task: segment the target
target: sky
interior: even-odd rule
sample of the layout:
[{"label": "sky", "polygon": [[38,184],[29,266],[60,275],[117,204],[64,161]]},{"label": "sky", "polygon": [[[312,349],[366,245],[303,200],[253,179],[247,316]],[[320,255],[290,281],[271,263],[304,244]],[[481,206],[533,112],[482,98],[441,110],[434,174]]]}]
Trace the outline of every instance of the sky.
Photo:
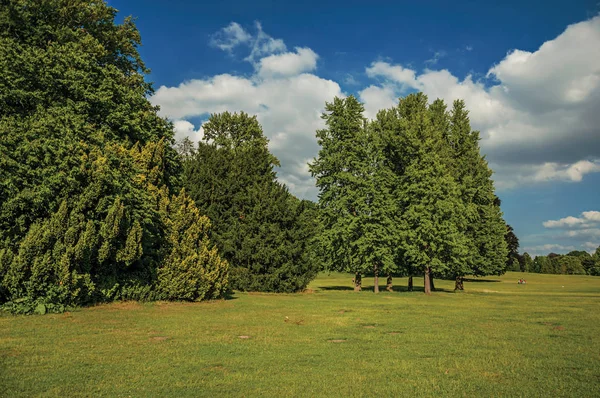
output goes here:
[{"label": "sky", "polygon": [[480,146],[494,172],[494,180],[506,221],[514,227],[522,249],[533,255],[595,249],[600,245],[600,2],[594,1],[424,1],[420,2],[378,1],[319,1],[285,2],[272,0],[205,2],[177,0],[108,0],[109,4],[119,10],[118,19],[133,15],[142,37],[141,55],[151,71],[148,77],[157,91],[149,100],[161,108],[160,113],[174,122],[177,138],[188,136],[195,141],[202,139],[202,124],[211,112],[244,111],[257,116],[270,143],[269,147],[282,164],[277,176],[297,196],[315,201],[318,194],[306,164],[319,153],[314,131],[323,127],[320,115],[326,102],[337,96],[355,95],[365,106],[365,117],[373,118],[378,110],[396,105],[399,97],[421,90],[431,101],[440,97],[450,104],[456,99],[465,99],[473,128],[481,132]]}]

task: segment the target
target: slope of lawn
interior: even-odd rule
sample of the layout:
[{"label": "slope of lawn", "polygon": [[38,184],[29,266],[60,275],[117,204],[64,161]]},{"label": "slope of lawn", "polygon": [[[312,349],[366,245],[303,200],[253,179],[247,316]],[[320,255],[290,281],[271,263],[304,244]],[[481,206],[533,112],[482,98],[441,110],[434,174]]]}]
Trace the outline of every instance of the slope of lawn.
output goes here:
[{"label": "slope of lawn", "polygon": [[[452,294],[453,282],[436,280],[437,291],[429,298],[419,291],[405,292],[406,279],[395,280],[397,291],[372,294],[369,279],[363,279],[365,290],[357,294],[351,290],[351,274],[321,274],[302,295],[236,293],[231,300],[202,303],[119,303],[82,309],[59,315],[33,316],[0,315],[0,396],[12,397],[29,396],[143,396],[387,396],[570,396],[577,397],[600,396],[600,277],[547,275],[509,273],[504,276],[465,282],[465,293]],[[422,290],[422,280],[415,278],[415,290]],[[527,278],[527,286],[515,283],[519,277]]]}]

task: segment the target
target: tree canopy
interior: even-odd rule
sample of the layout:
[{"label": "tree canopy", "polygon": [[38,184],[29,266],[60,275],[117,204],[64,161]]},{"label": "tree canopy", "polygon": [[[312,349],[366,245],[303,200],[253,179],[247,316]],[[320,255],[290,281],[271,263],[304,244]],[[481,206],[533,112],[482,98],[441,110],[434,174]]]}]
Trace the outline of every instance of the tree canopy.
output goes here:
[{"label": "tree canopy", "polygon": [[[199,215],[177,225],[178,209],[187,201],[185,193],[179,194],[181,167],[173,143],[173,129],[171,123],[157,115],[157,110],[147,99],[153,88],[145,79],[146,69],[137,50],[141,37],[130,17],[121,24],[114,24],[116,11],[103,2],[55,0],[5,1],[0,9],[0,193],[0,300],[26,312],[38,307],[48,309],[118,298],[156,298],[162,280],[156,275],[172,266],[173,253],[196,264],[190,268],[217,267],[216,277],[209,272],[196,275],[196,290],[183,295],[169,294],[169,298],[198,299],[221,296],[226,285],[227,263],[221,261],[207,238],[208,220]],[[182,240],[168,240],[175,233],[183,234]],[[203,252],[200,260],[187,259]],[[181,252],[179,244],[189,245]],[[190,253],[193,246],[198,253]]]},{"label": "tree canopy", "polygon": [[256,117],[243,113],[224,113],[212,115],[204,126],[204,137],[192,155],[185,158],[183,180],[186,188],[200,210],[212,220],[214,225],[212,236],[222,254],[231,264],[231,287],[240,290],[291,292],[303,290],[316,274],[317,266],[311,244],[311,240],[317,226],[314,221],[314,206],[311,202],[299,200],[289,193],[286,187],[277,181],[275,168],[280,163],[268,150],[268,142]]}]

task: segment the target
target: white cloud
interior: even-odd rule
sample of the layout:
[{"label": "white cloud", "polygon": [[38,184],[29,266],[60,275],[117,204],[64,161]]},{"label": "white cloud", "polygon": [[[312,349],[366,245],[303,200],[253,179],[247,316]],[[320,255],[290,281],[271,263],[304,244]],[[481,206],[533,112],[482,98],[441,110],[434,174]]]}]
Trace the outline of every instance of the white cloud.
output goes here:
[{"label": "white cloud", "polygon": [[596,243],[592,242],[586,242],[582,244],[583,247],[589,251],[589,252],[594,253],[597,248],[600,247],[600,241],[599,239]]},{"label": "white cloud", "polygon": [[433,57],[425,61],[425,64],[432,65],[434,65],[438,63],[440,59],[446,56],[448,54],[444,51],[443,50],[439,51],[435,51]]},{"label": "white cloud", "polygon": [[244,60],[254,63],[258,59],[266,55],[287,51],[287,48],[283,40],[279,39],[274,39],[263,31],[261,23],[256,21],[255,26],[257,32],[251,40],[251,52]]},{"label": "white cloud", "polygon": [[229,25],[223,28],[212,36],[210,42],[211,45],[220,49],[224,51],[230,51],[237,46],[243,43],[249,42],[252,37],[249,33],[244,30],[239,24],[235,22],[231,22]]},{"label": "white cloud", "polygon": [[174,120],[175,139],[179,141],[180,140],[186,137],[190,138],[192,141],[197,142],[203,138],[203,130],[201,126],[198,130],[195,130],[194,125],[188,121],[184,120]]},{"label": "white cloud", "polygon": [[359,99],[365,104],[365,116],[372,119],[376,117],[378,110],[390,108],[397,104],[397,97],[393,89],[387,86],[381,87],[372,85],[364,89],[359,92]]},{"label": "white cloud", "polygon": [[258,66],[258,73],[261,77],[284,76],[291,76],[300,74],[300,73],[312,71],[316,68],[318,56],[316,53],[309,48],[296,48],[296,53],[288,52],[281,54],[274,54],[260,59]]},{"label": "white cloud", "polygon": [[514,50],[488,71],[487,76],[495,81],[489,86],[468,76],[461,80],[447,70],[426,70],[422,73],[402,66],[379,61],[365,69],[368,77],[385,79],[379,87],[379,97],[375,86],[369,89],[370,96],[361,97],[368,110],[389,101],[391,90],[397,98],[409,89],[422,90],[430,99],[441,98],[450,103],[456,99],[465,99],[473,127],[481,131],[481,147],[496,172],[495,179],[499,187],[504,188],[547,181],[581,181],[586,174],[600,172],[600,71],[600,15],[592,19],[569,26],[560,36],[545,43],[535,52]]},{"label": "white cloud", "polygon": [[592,226],[595,224],[600,223],[600,211],[587,211],[582,213],[580,217],[569,216],[558,220],[549,220],[544,222],[543,226],[547,228],[559,228],[588,227]]},{"label": "white cloud", "polygon": [[419,89],[419,87],[415,77],[416,76],[416,72],[410,69],[405,68],[400,65],[392,65],[386,62],[380,61],[372,63],[370,67],[366,68],[366,72],[367,76],[373,78],[382,77],[393,83],[397,83],[407,88]]}]

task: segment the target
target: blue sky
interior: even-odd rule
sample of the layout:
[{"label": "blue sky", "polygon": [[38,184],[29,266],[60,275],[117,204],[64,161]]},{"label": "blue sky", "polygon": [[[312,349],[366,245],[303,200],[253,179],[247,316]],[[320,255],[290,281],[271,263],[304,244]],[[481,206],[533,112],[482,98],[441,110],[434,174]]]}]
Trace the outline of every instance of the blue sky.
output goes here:
[{"label": "blue sky", "polygon": [[493,169],[506,220],[515,228],[523,249],[535,254],[596,248],[600,243],[600,161],[600,6],[596,1],[561,1],[445,2],[319,1],[285,2],[278,1],[224,2],[109,0],[109,4],[120,10],[119,17],[134,15],[143,40],[141,55],[152,71],[150,78],[158,92],[151,100],[162,108],[162,114],[175,122],[178,138],[187,135],[196,140],[202,135],[201,125],[209,112],[242,110],[257,114],[271,143],[271,149],[282,162],[279,178],[297,195],[315,199],[316,192],[304,164],[317,153],[314,130],[320,127],[318,115],[324,103],[335,95],[357,95],[365,104],[367,116],[373,116],[379,108],[392,106],[398,97],[421,89],[433,100],[438,96],[449,102],[456,98],[466,99],[474,128],[481,130],[481,145]]}]

